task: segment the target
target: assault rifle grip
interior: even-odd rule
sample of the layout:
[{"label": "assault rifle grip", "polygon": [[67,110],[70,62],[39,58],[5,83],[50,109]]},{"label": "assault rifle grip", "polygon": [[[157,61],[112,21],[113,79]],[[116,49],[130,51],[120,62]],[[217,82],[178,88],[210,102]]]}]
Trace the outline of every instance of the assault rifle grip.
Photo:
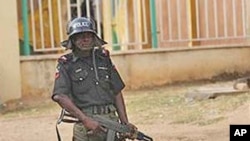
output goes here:
[{"label": "assault rifle grip", "polygon": [[[121,124],[117,122],[110,120],[104,117],[98,115],[94,115],[92,118],[97,121],[103,126],[108,129],[121,133],[131,133],[134,131],[131,131],[130,127],[129,127],[126,125]],[[137,140],[149,141],[153,141],[154,140],[150,137],[139,131],[136,131],[134,134]]]}]

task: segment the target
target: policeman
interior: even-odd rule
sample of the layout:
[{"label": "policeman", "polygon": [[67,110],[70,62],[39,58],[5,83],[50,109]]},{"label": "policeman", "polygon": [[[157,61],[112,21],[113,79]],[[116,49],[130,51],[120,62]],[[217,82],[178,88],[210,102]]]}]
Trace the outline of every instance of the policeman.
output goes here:
[{"label": "policeman", "polygon": [[[73,133],[73,141],[106,141],[108,137],[107,133],[107,129],[103,128],[100,124],[91,118],[92,115],[98,114],[110,119],[120,122],[123,124],[127,124],[132,128],[136,128],[134,125],[129,123],[123,97],[121,91],[125,86],[119,74],[112,63],[109,54],[109,52],[102,47],[106,42],[97,36],[94,23],[90,19],[83,17],[73,19],[68,25],[67,28],[68,40],[62,42],[62,45],[68,49],[72,49],[72,52],[62,56],[58,60],[57,71],[55,77],[54,88],[52,96],[52,99],[60,105],[64,109],[79,120],[80,122],[74,124]],[[127,138],[132,138],[128,134]]]}]

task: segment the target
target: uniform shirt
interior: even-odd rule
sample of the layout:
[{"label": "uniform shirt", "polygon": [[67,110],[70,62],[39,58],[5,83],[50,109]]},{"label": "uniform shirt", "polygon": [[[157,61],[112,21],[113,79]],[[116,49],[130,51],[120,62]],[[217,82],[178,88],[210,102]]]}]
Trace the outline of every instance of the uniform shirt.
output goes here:
[{"label": "uniform shirt", "polygon": [[119,74],[112,63],[111,58],[110,60],[109,52],[103,49],[99,49],[95,51],[95,58],[91,55],[88,57],[82,57],[80,58],[74,55],[74,53],[70,53],[59,58],[57,68],[56,76],[54,86],[53,95],[60,94],[64,94],[70,97],[73,102],[80,108],[86,108],[95,105],[99,105],[114,104],[115,97],[125,86]]}]

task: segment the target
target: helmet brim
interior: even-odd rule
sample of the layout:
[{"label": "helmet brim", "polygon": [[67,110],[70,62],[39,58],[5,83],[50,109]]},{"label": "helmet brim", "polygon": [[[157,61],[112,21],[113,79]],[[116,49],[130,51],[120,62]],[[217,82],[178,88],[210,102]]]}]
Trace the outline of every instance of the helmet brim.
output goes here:
[{"label": "helmet brim", "polygon": [[97,41],[97,43],[98,41],[101,46],[102,46],[108,43],[95,34]]},{"label": "helmet brim", "polygon": [[[91,30],[87,31],[83,31],[86,32],[90,32],[94,33],[94,34],[96,38],[95,37],[98,46],[102,46],[108,43],[102,39],[98,36],[97,37],[96,33]],[[67,40],[65,40],[61,42],[61,46],[66,47],[64,48],[71,49],[72,48],[72,44],[70,40],[72,40],[70,38]],[[81,33],[83,32],[79,32],[77,33]],[[76,32],[75,34],[77,34]]]}]

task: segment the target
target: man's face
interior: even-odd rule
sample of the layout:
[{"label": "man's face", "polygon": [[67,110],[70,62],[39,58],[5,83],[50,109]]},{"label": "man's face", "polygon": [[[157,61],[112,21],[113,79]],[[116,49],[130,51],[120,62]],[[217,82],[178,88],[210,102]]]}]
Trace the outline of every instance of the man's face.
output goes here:
[{"label": "man's face", "polygon": [[76,46],[77,47],[81,50],[87,50],[91,48],[92,48],[94,38],[94,34],[90,32],[83,32],[85,33],[80,33],[73,35],[73,38],[72,36],[73,41]]}]

